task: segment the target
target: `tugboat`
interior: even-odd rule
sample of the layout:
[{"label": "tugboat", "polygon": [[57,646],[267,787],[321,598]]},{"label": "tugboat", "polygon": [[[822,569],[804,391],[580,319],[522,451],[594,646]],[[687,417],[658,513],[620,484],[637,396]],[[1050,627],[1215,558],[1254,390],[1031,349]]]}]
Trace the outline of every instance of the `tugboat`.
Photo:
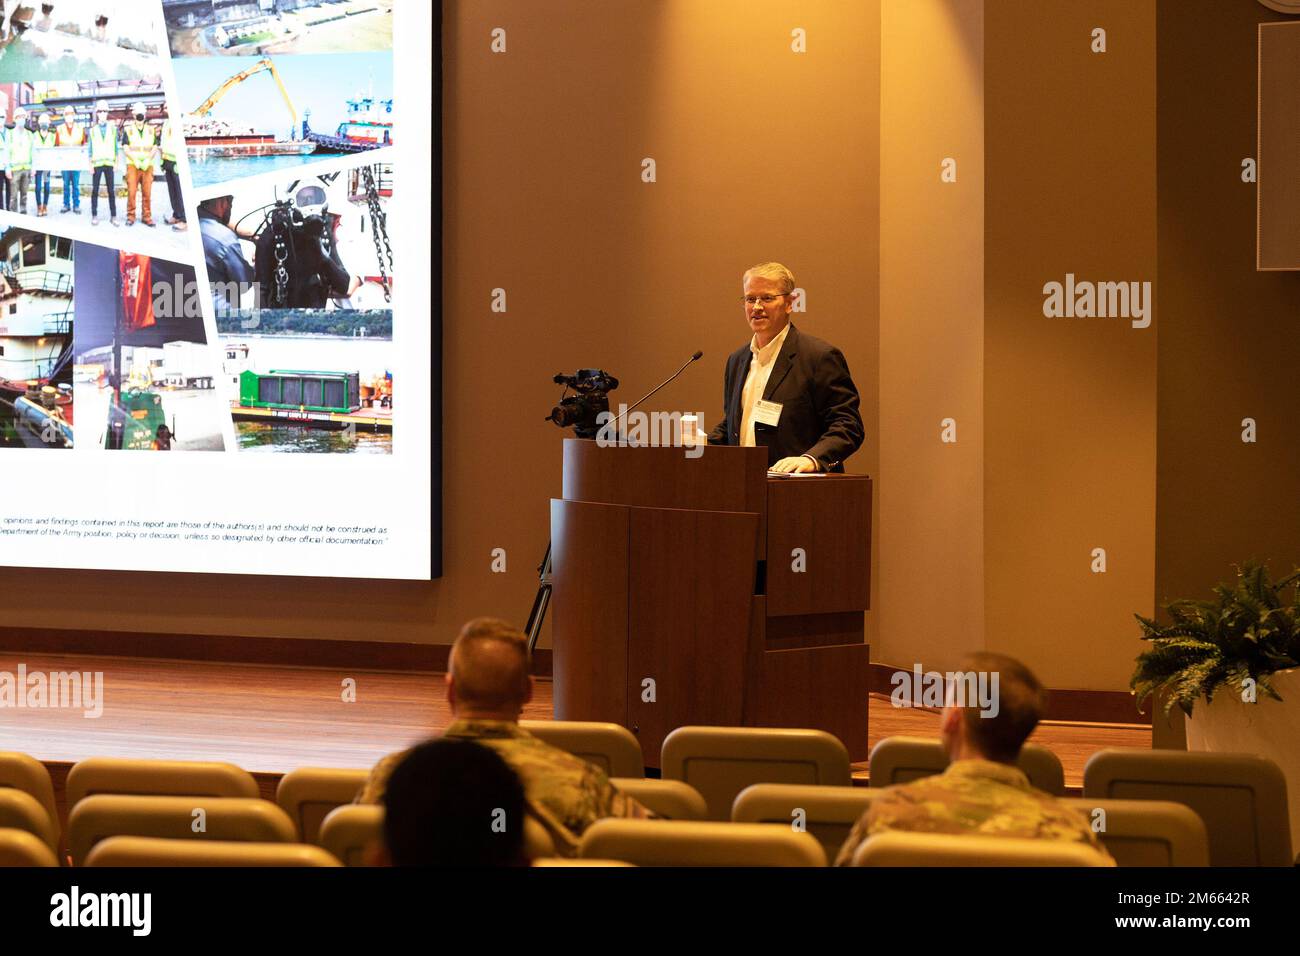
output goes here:
[{"label": "tugboat", "polygon": [[347,100],[347,112],[345,120],[339,124],[336,135],[313,132],[310,127],[310,111],[305,111],[302,130],[304,139],[316,143],[316,154],[361,152],[393,144],[393,99],[376,99],[372,95]]},{"label": "tugboat", "polygon": [[17,436],[26,447],[61,448],[72,445],[72,384],[73,269],[71,240],[13,227],[0,234],[0,356],[0,419],[8,419],[5,437]]}]

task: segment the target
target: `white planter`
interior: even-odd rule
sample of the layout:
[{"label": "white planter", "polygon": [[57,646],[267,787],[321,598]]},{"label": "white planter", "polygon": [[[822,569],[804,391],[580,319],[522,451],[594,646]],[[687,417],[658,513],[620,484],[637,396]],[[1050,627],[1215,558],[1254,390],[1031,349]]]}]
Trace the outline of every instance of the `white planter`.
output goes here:
[{"label": "white planter", "polygon": [[1282,698],[1282,702],[1260,693],[1256,703],[1246,703],[1230,688],[1219,688],[1209,706],[1202,699],[1197,701],[1186,724],[1188,751],[1251,753],[1271,759],[1280,767],[1286,779],[1293,852],[1300,851],[1300,667],[1271,674],[1270,682]]}]

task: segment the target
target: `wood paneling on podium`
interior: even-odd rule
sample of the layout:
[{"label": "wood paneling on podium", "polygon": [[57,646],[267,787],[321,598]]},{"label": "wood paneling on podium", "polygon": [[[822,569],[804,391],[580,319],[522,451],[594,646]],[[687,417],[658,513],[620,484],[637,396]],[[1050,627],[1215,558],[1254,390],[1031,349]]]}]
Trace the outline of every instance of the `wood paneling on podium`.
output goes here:
[{"label": "wood paneling on podium", "polygon": [[[552,618],[556,718],[575,720],[609,720],[628,726],[638,737],[649,765],[656,766],[663,738],[674,728],[686,724],[815,727],[838,735],[855,760],[867,757],[868,646],[864,642],[864,613],[869,601],[871,480],[862,476],[767,479],[765,449],[712,446],[696,459],[670,447],[603,448],[591,441],[565,440],[563,498],[551,500],[554,591]],[[803,570],[797,570],[792,550],[803,549]]]}]

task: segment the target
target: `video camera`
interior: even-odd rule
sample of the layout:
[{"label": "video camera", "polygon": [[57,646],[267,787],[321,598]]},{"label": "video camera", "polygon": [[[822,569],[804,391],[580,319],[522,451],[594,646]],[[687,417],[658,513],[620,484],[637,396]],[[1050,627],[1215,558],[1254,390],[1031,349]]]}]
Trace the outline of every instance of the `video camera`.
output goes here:
[{"label": "video camera", "polygon": [[[598,419],[601,414],[609,411],[608,393],[618,387],[618,380],[601,369],[579,369],[572,376],[561,373],[554,376],[554,383],[565,385],[565,392],[547,418],[559,427],[574,427],[577,438],[594,439],[600,427]],[[567,395],[570,388],[578,394]]]}]

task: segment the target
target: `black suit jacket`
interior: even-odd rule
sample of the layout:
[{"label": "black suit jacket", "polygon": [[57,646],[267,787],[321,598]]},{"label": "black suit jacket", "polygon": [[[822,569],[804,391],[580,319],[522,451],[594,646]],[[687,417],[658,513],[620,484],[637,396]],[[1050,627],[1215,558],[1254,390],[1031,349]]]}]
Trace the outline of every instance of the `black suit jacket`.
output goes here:
[{"label": "black suit jacket", "polygon": [[[827,342],[801,332],[791,323],[761,398],[782,404],[783,408],[776,427],[755,423],[755,444],[769,448],[769,466],[780,459],[808,454],[816,459],[823,470],[843,471],[841,463],[862,446],[864,430],[859,411],[859,397],[842,353]],[[752,357],[748,342],[728,357],[724,378],[725,418],[710,432],[709,443],[739,445],[742,392]]]}]

